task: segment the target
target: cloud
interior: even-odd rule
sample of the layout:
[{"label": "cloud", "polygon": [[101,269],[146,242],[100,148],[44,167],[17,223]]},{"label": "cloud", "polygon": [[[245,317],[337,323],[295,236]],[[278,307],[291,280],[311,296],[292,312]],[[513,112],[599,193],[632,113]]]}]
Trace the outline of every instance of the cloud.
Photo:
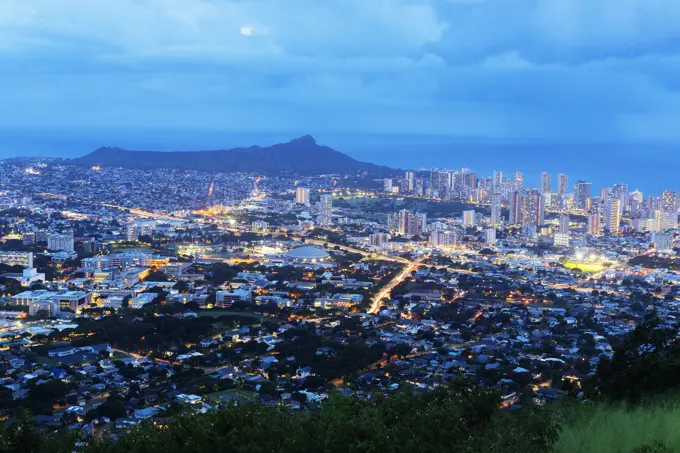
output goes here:
[{"label": "cloud", "polygon": [[192,126],[275,129],[284,128],[383,131],[491,136],[635,139],[680,136],[671,125],[680,117],[680,4],[674,0],[374,0],[120,0],[113,2],[86,0],[3,0],[0,4],[0,57],[5,64],[0,79],[2,85],[0,123],[10,124],[44,122],[163,125],[168,123]]},{"label": "cloud", "polygon": [[240,33],[245,36],[251,36],[254,34],[255,30],[253,26],[248,25],[246,26],[242,26],[240,29]]}]

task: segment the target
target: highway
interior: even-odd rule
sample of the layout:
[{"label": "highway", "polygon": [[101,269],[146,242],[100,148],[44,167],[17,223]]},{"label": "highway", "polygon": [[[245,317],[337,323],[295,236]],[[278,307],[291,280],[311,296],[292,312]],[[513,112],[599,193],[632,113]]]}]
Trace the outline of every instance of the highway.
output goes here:
[{"label": "highway", "polygon": [[393,289],[404,281],[408,277],[409,277],[412,271],[423,265],[419,262],[412,262],[407,266],[380,290],[373,299],[372,304],[368,312],[374,314],[378,313],[382,299],[388,296]]}]

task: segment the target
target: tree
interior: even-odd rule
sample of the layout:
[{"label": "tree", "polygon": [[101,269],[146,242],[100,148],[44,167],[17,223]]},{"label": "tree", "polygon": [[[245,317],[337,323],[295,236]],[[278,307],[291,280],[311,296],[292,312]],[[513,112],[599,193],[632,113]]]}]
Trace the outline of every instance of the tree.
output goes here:
[{"label": "tree", "polygon": [[155,282],[164,282],[169,281],[168,275],[163,272],[159,271],[151,271],[145,279],[146,281]]},{"label": "tree", "polygon": [[322,377],[317,375],[313,375],[306,378],[305,377],[304,384],[304,388],[309,390],[310,389],[316,389],[324,386],[326,382],[326,379]]},{"label": "tree", "polygon": [[70,390],[68,385],[62,381],[57,379],[52,379],[42,384],[29,386],[29,398],[34,401],[50,404],[54,404],[58,400],[64,398],[69,391]]},{"label": "tree", "polygon": [[400,343],[395,346],[395,353],[398,357],[402,359],[409,355],[413,349],[412,346],[406,343]]},{"label": "tree", "polygon": [[258,390],[260,394],[267,395],[274,395],[277,393],[276,389],[276,385],[270,381],[265,381],[260,384],[259,390]]},{"label": "tree", "polygon": [[676,378],[680,373],[680,343],[678,339],[678,328],[661,327],[659,318],[654,314],[649,317],[626,336],[621,344],[615,348],[614,357],[610,359],[603,357],[598,366],[595,378],[596,388],[600,395],[610,400],[626,400],[633,403],[639,402],[643,397],[662,393],[671,389],[680,388],[680,381]]},{"label": "tree", "polygon": [[106,417],[112,420],[115,420],[126,416],[127,412],[124,404],[120,397],[116,395],[112,395],[103,403],[96,409],[97,416],[101,416]]}]

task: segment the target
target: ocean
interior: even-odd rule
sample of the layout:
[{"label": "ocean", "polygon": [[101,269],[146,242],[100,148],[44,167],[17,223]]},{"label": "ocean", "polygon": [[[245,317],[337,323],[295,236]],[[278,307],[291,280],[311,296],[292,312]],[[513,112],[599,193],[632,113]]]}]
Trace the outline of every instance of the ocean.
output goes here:
[{"label": "ocean", "polygon": [[[329,146],[362,161],[403,169],[460,168],[465,167],[477,172],[478,176],[490,176],[494,170],[504,171],[509,177],[516,171],[523,171],[526,186],[537,186],[542,171],[552,173],[552,186],[556,186],[558,173],[568,174],[570,187],[576,181],[581,179],[593,182],[593,193],[599,192],[599,188],[619,183],[627,183],[631,191],[637,188],[647,194],[660,194],[663,189],[680,189],[680,144],[553,143],[533,141],[468,139],[433,136],[322,133],[313,135],[320,144]],[[38,156],[71,158],[84,155],[101,146],[116,146],[128,149],[169,151],[180,150],[222,149],[256,144],[264,146],[290,140],[307,132],[235,133],[231,132],[166,129],[134,129],[40,130],[0,130],[0,159],[24,156]]]}]

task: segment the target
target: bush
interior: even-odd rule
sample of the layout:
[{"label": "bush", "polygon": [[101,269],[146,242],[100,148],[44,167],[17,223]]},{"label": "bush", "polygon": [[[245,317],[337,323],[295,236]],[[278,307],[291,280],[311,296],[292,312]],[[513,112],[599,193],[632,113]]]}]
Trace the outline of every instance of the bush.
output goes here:
[{"label": "bush", "polygon": [[[551,418],[529,412],[517,417],[498,411],[499,398],[493,393],[454,386],[431,391],[418,396],[405,392],[393,394],[388,399],[357,400],[335,394],[319,408],[313,408],[308,411],[291,411],[284,408],[242,402],[205,414],[184,414],[173,419],[165,429],[159,429],[151,423],[144,423],[116,439],[107,438],[90,441],[85,451],[98,453],[137,452],[187,453],[213,451],[274,452],[405,452],[544,452],[555,439],[556,431]],[[58,453],[70,451],[66,443],[51,438],[44,441],[51,452]],[[4,451],[15,451],[10,438],[6,438]],[[42,444],[23,451],[47,451]]]}]

